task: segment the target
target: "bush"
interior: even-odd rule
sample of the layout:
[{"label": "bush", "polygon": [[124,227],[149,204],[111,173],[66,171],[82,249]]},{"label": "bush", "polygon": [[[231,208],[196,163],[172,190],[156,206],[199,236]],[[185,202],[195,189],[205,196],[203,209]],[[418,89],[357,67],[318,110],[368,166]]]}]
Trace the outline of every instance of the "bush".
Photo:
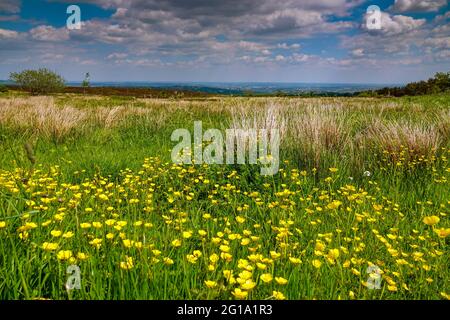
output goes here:
[{"label": "bush", "polygon": [[17,73],[10,73],[10,79],[16,83],[25,90],[30,92],[32,95],[47,94],[61,91],[64,87],[65,80],[59,75],[45,68],[43,68],[36,70],[25,70],[21,72]]},{"label": "bush", "polygon": [[0,93],[3,93],[8,91],[8,88],[4,85],[0,84]]}]

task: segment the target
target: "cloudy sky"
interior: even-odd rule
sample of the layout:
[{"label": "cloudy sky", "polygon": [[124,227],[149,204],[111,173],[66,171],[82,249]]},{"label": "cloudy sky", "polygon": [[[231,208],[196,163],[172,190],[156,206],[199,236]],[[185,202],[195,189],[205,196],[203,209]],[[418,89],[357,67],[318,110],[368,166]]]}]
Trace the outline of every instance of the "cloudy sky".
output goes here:
[{"label": "cloudy sky", "polygon": [[[450,8],[448,0],[382,0],[376,1],[354,0],[92,0],[75,1],[55,0],[0,0],[0,79],[7,79],[10,72],[28,68],[47,67],[60,73],[69,81],[81,80],[85,72],[90,72],[93,81],[222,81],[243,82],[248,81],[370,83],[401,83],[428,78],[438,71],[450,71]],[[69,30],[66,26],[68,15],[65,10],[71,3],[80,6],[82,24],[80,30]],[[367,9],[371,4],[381,7],[381,29],[375,30],[367,27]]]}]

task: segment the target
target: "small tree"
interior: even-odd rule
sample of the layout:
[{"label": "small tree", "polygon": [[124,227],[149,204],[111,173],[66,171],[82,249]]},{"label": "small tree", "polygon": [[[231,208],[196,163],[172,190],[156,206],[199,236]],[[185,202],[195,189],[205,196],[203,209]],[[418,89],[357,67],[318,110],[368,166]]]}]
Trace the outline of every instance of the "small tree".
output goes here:
[{"label": "small tree", "polygon": [[89,72],[85,74],[85,77],[82,83],[82,87],[84,88],[84,92],[85,94],[85,89],[90,87],[90,74]]},{"label": "small tree", "polygon": [[10,79],[19,85],[19,86],[28,91],[33,95],[46,94],[60,91],[64,88],[65,82],[63,78],[59,75],[45,68],[43,68],[36,70],[25,70],[21,72],[17,73],[10,73]]}]

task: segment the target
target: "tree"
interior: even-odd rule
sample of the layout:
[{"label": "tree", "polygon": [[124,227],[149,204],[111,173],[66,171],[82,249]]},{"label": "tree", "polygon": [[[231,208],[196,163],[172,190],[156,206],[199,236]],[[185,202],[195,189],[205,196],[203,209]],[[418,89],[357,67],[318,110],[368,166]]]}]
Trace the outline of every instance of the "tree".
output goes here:
[{"label": "tree", "polygon": [[440,91],[445,91],[450,89],[450,72],[444,73],[446,72],[439,72],[435,74],[434,79],[430,79],[431,82],[432,80],[435,86],[439,87]]},{"label": "tree", "polygon": [[85,77],[82,83],[82,87],[84,88],[84,92],[85,94],[85,89],[90,87],[90,74],[89,72],[85,74]]},{"label": "tree", "polygon": [[37,70],[25,70],[21,72],[17,73],[10,73],[10,79],[16,83],[21,87],[27,91],[29,91],[32,95],[47,94],[61,91],[64,87],[65,83],[64,79],[61,76],[50,70],[45,68],[41,68]]}]

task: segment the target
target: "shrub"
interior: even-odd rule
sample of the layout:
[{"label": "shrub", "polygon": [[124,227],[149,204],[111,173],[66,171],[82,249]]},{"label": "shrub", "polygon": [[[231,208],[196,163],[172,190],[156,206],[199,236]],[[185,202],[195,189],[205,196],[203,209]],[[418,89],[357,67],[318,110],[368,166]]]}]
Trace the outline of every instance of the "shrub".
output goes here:
[{"label": "shrub", "polygon": [[8,90],[8,88],[4,85],[0,84],[0,93],[7,92]]},{"label": "shrub", "polygon": [[10,79],[16,83],[21,87],[33,95],[47,94],[61,91],[64,87],[65,80],[59,75],[45,68],[42,68],[37,70],[25,70],[21,72],[17,73],[10,73]]}]

